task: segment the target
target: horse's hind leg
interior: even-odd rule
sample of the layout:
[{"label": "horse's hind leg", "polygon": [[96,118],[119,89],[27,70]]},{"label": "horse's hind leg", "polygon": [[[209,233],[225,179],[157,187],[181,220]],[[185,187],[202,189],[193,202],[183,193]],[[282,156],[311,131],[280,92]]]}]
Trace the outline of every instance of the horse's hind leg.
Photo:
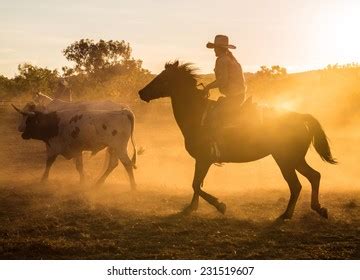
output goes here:
[{"label": "horse's hind leg", "polygon": [[290,167],[285,164],[279,164],[279,161],[278,163],[280,168],[283,176],[284,178],[287,182],[289,186],[290,190],[290,197],[286,211],[278,218],[285,219],[291,219],[293,215],[295,207],[297,201],[302,187],[296,173],[295,168]]},{"label": "horse's hind leg", "polygon": [[328,212],[326,208],[322,208],[319,202],[319,188],[320,180],[321,176],[319,172],[310,167],[304,159],[296,168],[296,170],[308,179],[311,184],[312,189],[311,198],[311,208],[324,218],[328,218]]},{"label": "horse's hind leg", "polygon": [[136,190],[136,184],[133,171],[133,164],[127,153],[126,149],[123,150],[125,151],[118,153],[118,156],[120,160],[124,166],[128,175],[130,181],[131,189],[132,190]]}]

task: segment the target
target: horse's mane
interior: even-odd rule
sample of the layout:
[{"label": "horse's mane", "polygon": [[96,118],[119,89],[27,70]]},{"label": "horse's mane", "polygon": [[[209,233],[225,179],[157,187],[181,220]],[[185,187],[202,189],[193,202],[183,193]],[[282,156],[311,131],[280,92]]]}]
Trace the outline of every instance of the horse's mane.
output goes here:
[{"label": "horse's mane", "polygon": [[165,69],[166,69],[170,70],[175,72],[174,73],[182,78],[181,81],[186,83],[181,85],[189,87],[190,91],[189,93],[193,93],[194,94],[202,99],[208,99],[209,95],[208,92],[198,88],[198,80],[199,76],[196,72],[198,71],[198,68],[194,67],[194,64],[189,62],[180,64],[178,60],[173,61],[175,62],[167,62],[165,65]]},{"label": "horse's mane", "polygon": [[177,73],[177,75],[182,75],[187,80],[192,83],[193,86],[196,86],[197,82],[198,76],[195,71],[199,70],[195,67],[194,68],[194,64],[189,62],[185,63],[179,63],[178,59],[173,62],[167,62],[165,65],[165,69],[171,69]]}]

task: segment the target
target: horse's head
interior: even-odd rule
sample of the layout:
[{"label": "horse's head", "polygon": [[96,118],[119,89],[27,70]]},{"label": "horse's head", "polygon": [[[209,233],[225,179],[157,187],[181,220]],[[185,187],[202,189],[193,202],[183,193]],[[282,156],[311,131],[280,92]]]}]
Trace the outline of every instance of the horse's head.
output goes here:
[{"label": "horse's head", "polygon": [[179,65],[179,61],[175,61],[174,63],[167,63],[164,70],[158,75],[147,85],[139,91],[140,98],[146,102],[163,97],[172,97],[173,95],[186,88],[192,87],[196,88],[196,77],[193,69],[189,63]]}]

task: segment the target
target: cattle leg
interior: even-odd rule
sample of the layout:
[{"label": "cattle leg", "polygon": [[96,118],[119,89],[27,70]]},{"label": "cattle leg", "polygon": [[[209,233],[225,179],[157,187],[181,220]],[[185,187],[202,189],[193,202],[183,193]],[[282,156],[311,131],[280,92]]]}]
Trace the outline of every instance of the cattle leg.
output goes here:
[{"label": "cattle leg", "polygon": [[46,162],[46,167],[42,177],[41,182],[44,182],[48,180],[49,174],[50,169],[55,160],[56,160],[57,156],[58,155],[51,155],[53,156],[48,156]]},{"label": "cattle leg", "polygon": [[85,177],[83,167],[83,158],[81,154],[80,156],[79,156],[75,158],[75,162],[76,168],[79,173],[80,177],[80,183],[84,183],[85,179]]},{"label": "cattle leg", "polygon": [[131,189],[132,191],[136,190],[136,184],[133,172],[133,164],[132,162],[127,154],[128,153],[122,153],[119,157],[120,160],[124,166],[128,175],[130,181]]},{"label": "cattle leg", "polygon": [[108,150],[109,154],[109,163],[107,168],[103,175],[100,177],[96,183],[96,185],[100,185],[104,183],[109,174],[117,167],[118,163],[118,159],[114,150],[112,149],[110,149]]}]

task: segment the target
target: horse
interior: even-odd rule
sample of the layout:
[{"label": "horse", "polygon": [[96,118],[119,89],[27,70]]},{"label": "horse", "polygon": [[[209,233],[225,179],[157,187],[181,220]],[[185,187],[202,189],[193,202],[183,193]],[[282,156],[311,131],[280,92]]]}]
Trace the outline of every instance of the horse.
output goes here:
[{"label": "horse", "polygon": [[296,170],[310,181],[312,190],[311,199],[311,209],[318,213],[321,217],[328,218],[328,210],[320,205],[319,198],[319,189],[321,174],[310,166],[304,159],[311,142],[322,159],[331,164],[336,164],[337,162],[332,155],[326,135],[319,121],[309,114],[303,114],[295,112],[279,112],[273,109],[264,110],[261,121],[256,124],[252,121],[244,131],[241,126],[224,126],[221,133],[222,143],[219,148],[221,152],[218,159],[214,159],[213,153],[208,139],[219,133],[216,126],[209,126],[205,130],[203,123],[204,116],[207,112],[209,105],[214,106],[215,102],[208,99],[205,92],[197,88],[197,77],[191,63],[180,64],[179,60],[165,65],[165,69],[143,88],[139,91],[139,95],[142,100],[148,102],[155,99],[166,97],[170,97],[174,116],[184,138],[186,151],[195,159],[195,169],[192,186],[193,190],[193,196],[190,204],[183,209],[183,214],[189,214],[198,209],[199,196],[212,205],[221,213],[225,215],[226,205],[217,198],[203,190],[203,181],[207,174],[211,165],[217,162],[228,163],[239,163],[255,161],[270,155],[274,158],[290,190],[290,196],[286,210],[278,218],[282,220],[291,219],[302,187],[296,173]]}]

